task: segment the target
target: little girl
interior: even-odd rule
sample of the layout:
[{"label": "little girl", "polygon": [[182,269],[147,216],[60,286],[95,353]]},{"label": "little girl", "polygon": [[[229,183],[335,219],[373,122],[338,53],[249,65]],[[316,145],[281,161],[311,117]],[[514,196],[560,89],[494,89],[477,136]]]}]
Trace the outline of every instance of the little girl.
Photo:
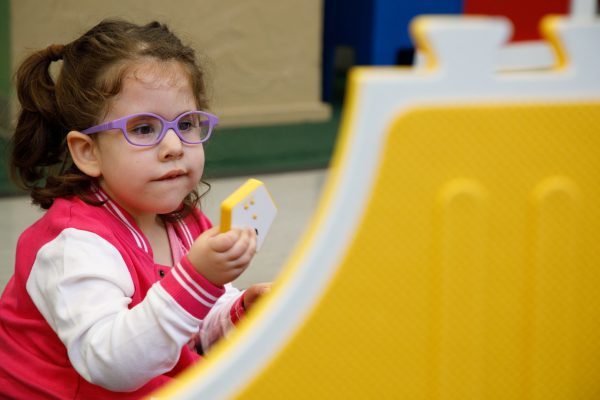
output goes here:
[{"label": "little girl", "polygon": [[[226,333],[269,285],[254,285],[242,294],[229,284],[245,270],[255,253],[255,234],[250,230],[234,230],[221,234],[197,208],[200,196],[197,189],[203,174],[204,159],[203,142],[207,141],[219,119],[208,113],[202,74],[192,49],[186,46],[163,25],[156,22],[141,26],[119,21],[104,21],[70,44],[53,45],[28,57],[17,71],[17,91],[21,109],[13,139],[11,165],[14,178],[30,193],[34,203],[49,211],[21,235],[18,243],[14,274],[0,300],[0,398],[33,399],[133,399],[147,395],[200,358],[197,349],[205,350]],[[49,73],[50,63],[62,60],[62,66],[55,81]]]}]

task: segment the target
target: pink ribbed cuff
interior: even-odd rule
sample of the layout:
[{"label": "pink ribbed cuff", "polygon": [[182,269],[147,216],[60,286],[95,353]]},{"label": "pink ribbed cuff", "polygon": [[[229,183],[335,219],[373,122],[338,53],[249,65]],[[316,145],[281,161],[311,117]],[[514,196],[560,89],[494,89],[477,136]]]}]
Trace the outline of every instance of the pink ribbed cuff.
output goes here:
[{"label": "pink ribbed cuff", "polygon": [[213,306],[217,300],[225,291],[224,286],[218,287],[213,284],[195,270],[187,258],[183,257],[181,260],[160,282],[164,289],[187,311],[195,317],[199,319],[203,319]]}]

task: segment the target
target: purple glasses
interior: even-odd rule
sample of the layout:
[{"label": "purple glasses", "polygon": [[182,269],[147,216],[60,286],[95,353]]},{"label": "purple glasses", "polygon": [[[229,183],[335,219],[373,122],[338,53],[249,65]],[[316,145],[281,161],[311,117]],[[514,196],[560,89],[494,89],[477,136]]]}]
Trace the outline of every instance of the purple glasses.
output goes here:
[{"label": "purple glasses", "polygon": [[130,115],[122,118],[91,127],[80,132],[84,134],[91,134],[112,129],[120,129],[128,142],[133,145],[138,146],[153,146],[159,143],[166,134],[169,129],[173,129],[182,142],[189,144],[199,144],[205,142],[210,136],[214,127],[218,124],[218,117],[209,113],[198,111],[190,111],[182,114],[171,121],[166,120],[160,116],[152,113],[142,113]]}]

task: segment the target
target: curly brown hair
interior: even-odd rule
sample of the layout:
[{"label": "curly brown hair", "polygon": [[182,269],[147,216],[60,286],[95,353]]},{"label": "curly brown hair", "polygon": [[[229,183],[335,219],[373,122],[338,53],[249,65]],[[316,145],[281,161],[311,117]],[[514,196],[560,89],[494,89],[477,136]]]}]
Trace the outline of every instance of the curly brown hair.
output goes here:
[{"label": "curly brown hair", "polygon": [[[56,198],[78,196],[89,204],[100,205],[90,195],[91,188],[95,187],[97,178],[90,177],[79,170],[72,160],[67,146],[66,135],[73,130],[79,131],[97,124],[107,110],[109,100],[120,92],[127,68],[144,58],[152,58],[163,61],[175,60],[184,66],[189,76],[198,109],[207,109],[207,102],[203,71],[199,66],[193,49],[185,45],[163,24],[156,22],[139,25],[120,20],[104,20],[74,41],[65,45],[53,45],[32,54],[21,64],[16,74],[18,99],[21,107],[11,145],[10,169],[13,180],[22,188],[29,192],[33,203],[47,210]],[[195,189],[184,200],[182,209],[161,216],[168,221],[185,217],[198,205],[201,195]],[[52,62],[60,60],[63,64],[55,82],[49,69]],[[203,181],[207,188],[206,193],[211,187]]]}]

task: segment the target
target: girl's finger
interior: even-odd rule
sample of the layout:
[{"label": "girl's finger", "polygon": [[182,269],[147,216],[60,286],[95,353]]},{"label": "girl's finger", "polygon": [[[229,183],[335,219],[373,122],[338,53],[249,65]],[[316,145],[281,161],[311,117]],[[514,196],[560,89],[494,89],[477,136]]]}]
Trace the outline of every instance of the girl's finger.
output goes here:
[{"label": "girl's finger", "polygon": [[243,230],[241,234],[236,242],[227,252],[227,258],[232,261],[236,260],[244,255],[251,241],[251,238],[248,230]]},{"label": "girl's finger", "polygon": [[237,229],[233,229],[225,233],[218,234],[210,238],[208,242],[211,249],[216,252],[227,252],[236,244],[239,239],[240,235],[240,231]]}]

